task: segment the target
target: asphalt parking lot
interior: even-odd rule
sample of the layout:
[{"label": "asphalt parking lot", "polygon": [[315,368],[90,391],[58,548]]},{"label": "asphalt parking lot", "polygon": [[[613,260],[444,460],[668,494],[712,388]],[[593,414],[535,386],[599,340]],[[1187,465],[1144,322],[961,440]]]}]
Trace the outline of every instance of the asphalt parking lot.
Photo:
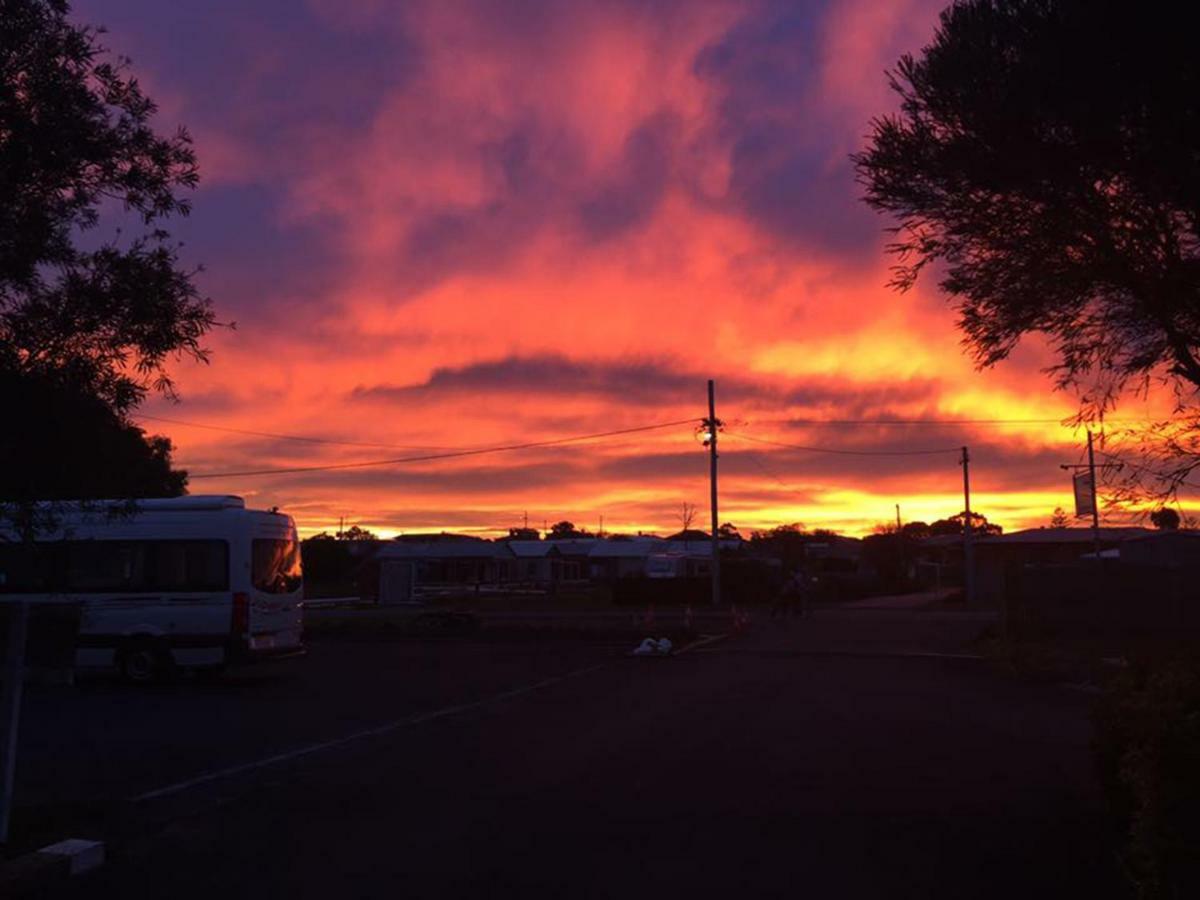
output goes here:
[{"label": "asphalt parking lot", "polygon": [[749,631],[665,660],[629,659],[627,640],[493,635],[460,640],[316,641],[308,658],[213,684],[190,680],[141,691],[104,680],[30,692],[23,733],[19,791],[24,826],[108,840],[109,864],[67,886],[66,896],[119,896],[156,887],[176,897],[383,895],[468,896],[512,894],[598,897],[697,894],[767,895],[795,891],[850,897],[1123,896],[1102,829],[1089,755],[1088,695],[1013,681],[963,651],[980,620],[965,616],[862,611],[780,623],[756,620]]}]

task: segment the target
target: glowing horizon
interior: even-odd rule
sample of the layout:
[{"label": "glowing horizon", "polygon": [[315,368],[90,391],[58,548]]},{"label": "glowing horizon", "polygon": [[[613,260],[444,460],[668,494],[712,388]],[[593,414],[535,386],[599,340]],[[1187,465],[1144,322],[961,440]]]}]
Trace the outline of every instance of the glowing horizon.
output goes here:
[{"label": "glowing horizon", "polygon": [[[1070,478],[1058,465],[1080,460],[1083,432],[1042,421],[961,425],[947,419],[1066,420],[1075,412],[1072,397],[1050,390],[1047,349],[1031,339],[998,368],[979,373],[961,350],[952,312],[930,278],[905,295],[888,289],[885,222],[860,203],[848,155],[859,148],[871,117],[893,108],[883,71],[929,40],[941,2],[587,2],[532,3],[519,16],[499,0],[389,3],[367,0],[206,4],[201,12],[146,0],[77,3],[75,18],[109,27],[106,44],[125,56],[160,107],[159,129],[185,124],[195,135],[202,176],[192,216],[172,226],[222,319],[239,326],[211,334],[212,364],[179,366],[180,404],[153,397],[141,412],[213,426],[385,446],[304,443],[147,420],[144,427],[174,440],[176,464],[192,473],[329,465],[408,455],[404,447],[458,448],[538,441],[705,416],[705,378],[717,381],[718,415],[729,424],[721,459],[722,519],[748,531],[796,521],[860,535],[895,516],[930,521],[962,510],[961,471],[953,452],[924,456],[814,455],[737,437],[864,451],[972,447],[972,507],[1007,529],[1047,523],[1056,505],[1071,511]],[[191,481],[192,493],[230,493],[293,513],[305,533],[336,529],[340,517],[381,534],[449,530],[489,534],[566,519],[590,530],[674,532],[684,502],[707,524],[707,459],[688,426],[583,444],[400,466]],[[937,426],[812,425],[811,420],[944,420]],[[1116,410],[1117,418],[1164,414],[1166,398],[1153,396]]]}]

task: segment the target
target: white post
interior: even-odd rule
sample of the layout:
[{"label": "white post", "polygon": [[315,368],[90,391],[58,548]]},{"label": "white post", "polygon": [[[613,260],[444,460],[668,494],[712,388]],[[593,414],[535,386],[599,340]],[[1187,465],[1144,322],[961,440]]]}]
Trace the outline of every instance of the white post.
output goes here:
[{"label": "white post", "polygon": [[3,734],[0,738],[0,844],[7,843],[14,790],[17,746],[21,701],[25,664],[25,649],[28,624],[29,607],[26,601],[8,602],[8,631],[2,670],[3,684],[0,696],[0,721],[3,725]]}]

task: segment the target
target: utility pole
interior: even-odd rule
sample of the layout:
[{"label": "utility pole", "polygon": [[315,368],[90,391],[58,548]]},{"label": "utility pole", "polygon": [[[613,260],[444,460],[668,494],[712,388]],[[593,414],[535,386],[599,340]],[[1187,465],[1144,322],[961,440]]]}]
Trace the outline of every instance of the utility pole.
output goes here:
[{"label": "utility pole", "polygon": [[961,463],[963,470],[964,502],[963,548],[964,552],[964,586],[967,604],[972,605],[975,600],[975,584],[974,555],[970,500],[969,457],[968,447],[964,446],[961,449]]},{"label": "utility pole", "polygon": [[896,517],[896,525],[897,533],[900,533],[901,529],[901,524],[900,505],[895,503]]},{"label": "utility pole", "polygon": [[721,600],[719,534],[717,445],[719,428],[722,423],[716,418],[715,407],[714,381],[710,378],[707,383],[708,401],[708,417],[705,422],[707,433],[707,442],[710,454],[710,498],[711,520],[711,553],[712,603],[714,607],[720,606]]},{"label": "utility pole", "polygon": [[1093,446],[1093,434],[1089,428],[1087,434],[1088,464],[1090,479],[1090,487],[1092,511],[1094,549],[1097,565],[1101,565],[1100,533],[1097,494],[1096,471]]}]

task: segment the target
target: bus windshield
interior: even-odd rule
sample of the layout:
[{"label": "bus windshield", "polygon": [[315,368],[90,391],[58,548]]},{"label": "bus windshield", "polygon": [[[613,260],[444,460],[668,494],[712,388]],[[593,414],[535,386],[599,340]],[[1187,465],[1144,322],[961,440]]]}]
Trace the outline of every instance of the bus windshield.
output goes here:
[{"label": "bus windshield", "polygon": [[254,539],[252,543],[252,583],[257,590],[269,593],[283,594],[295,592],[302,585],[301,562],[299,546],[295,539]]}]

